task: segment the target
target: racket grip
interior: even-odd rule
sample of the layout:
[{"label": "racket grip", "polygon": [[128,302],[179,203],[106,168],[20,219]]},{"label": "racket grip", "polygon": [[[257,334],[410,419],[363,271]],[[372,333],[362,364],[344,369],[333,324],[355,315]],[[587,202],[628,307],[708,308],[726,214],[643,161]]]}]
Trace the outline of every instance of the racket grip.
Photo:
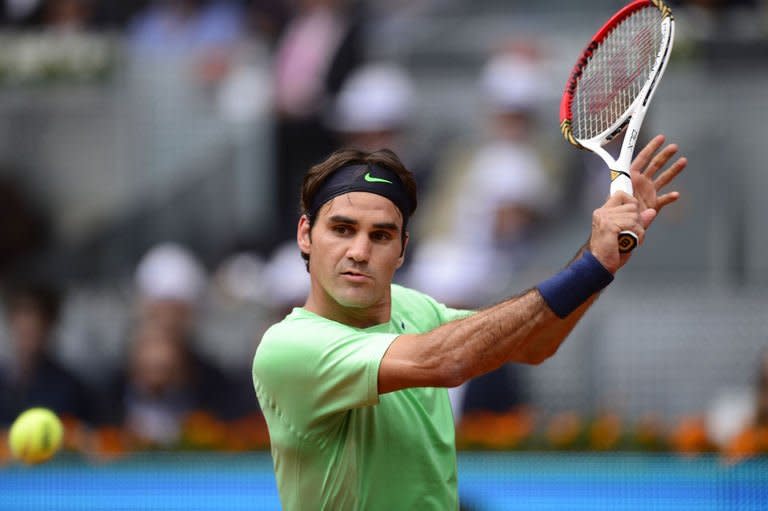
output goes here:
[{"label": "racket grip", "polygon": [[[627,172],[611,169],[611,182],[610,193],[613,194],[620,191],[633,196],[633,189],[631,179]],[[638,236],[633,232],[627,230],[619,232],[618,241],[619,253],[628,253],[634,250],[637,246],[639,242]]]},{"label": "racket grip", "polygon": [[632,251],[637,247],[639,240],[638,236],[634,233],[630,231],[620,231],[618,238],[618,245],[620,253],[628,253]]}]

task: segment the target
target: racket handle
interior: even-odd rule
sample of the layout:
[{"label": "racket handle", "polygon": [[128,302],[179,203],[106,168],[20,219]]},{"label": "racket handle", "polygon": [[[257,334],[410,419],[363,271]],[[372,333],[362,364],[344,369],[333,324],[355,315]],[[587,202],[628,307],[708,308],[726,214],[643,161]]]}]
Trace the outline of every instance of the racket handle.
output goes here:
[{"label": "racket handle", "polygon": [[628,253],[635,249],[638,244],[639,240],[637,235],[630,231],[620,231],[618,238],[619,253]]},{"label": "racket handle", "polygon": [[[633,195],[633,189],[631,180],[628,173],[611,169],[611,184],[610,193],[613,194],[619,191],[626,192],[629,196]],[[639,242],[639,238],[634,232],[628,231],[620,231],[618,238],[619,253],[628,253],[635,249]]]}]

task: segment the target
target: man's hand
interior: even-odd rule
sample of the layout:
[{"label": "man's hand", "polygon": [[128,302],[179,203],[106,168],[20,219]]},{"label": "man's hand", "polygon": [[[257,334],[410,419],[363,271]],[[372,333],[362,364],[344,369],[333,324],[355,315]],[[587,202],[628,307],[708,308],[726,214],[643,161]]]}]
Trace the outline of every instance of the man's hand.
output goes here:
[{"label": "man's hand", "polygon": [[[633,161],[630,170],[635,197],[639,202],[645,228],[647,228],[661,209],[679,198],[679,192],[675,191],[662,194],[658,194],[663,188],[677,177],[687,165],[687,159],[683,157],[678,158],[674,163],[662,172],[658,173],[678,151],[678,146],[674,144],[668,145],[658,152],[665,140],[665,136],[660,134],[653,138],[638,154]],[[648,209],[655,210],[655,214],[649,218]]]},{"label": "man's hand", "polygon": [[[633,161],[630,170],[634,193],[634,198],[622,193],[615,194],[600,208],[594,212],[589,249],[609,271],[615,272],[629,260],[631,253],[623,254],[618,253],[617,235],[622,230],[630,230],[638,235],[640,244],[643,243],[646,230],[664,207],[678,200],[680,194],[676,191],[660,193],[663,188],[677,177],[687,167],[687,160],[684,156],[679,158],[665,170],[661,170],[679,150],[677,144],[670,144],[659,151],[665,140],[664,135],[657,135],[640,151]],[[630,226],[634,221],[635,227]]]},{"label": "man's hand", "polygon": [[628,259],[628,254],[621,254],[619,250],[618,237],[621,231],[633,231],[638,237],[641,245],[645,236],[645,226],[651,222],[656,213],[655,209],[647,209],[641,214],[640,200],[623,192],[617,192],[610,196],[603,206],[593,212],[592,223],[592,229],[588,246],[589,250],[607,270],[614,274]]}]

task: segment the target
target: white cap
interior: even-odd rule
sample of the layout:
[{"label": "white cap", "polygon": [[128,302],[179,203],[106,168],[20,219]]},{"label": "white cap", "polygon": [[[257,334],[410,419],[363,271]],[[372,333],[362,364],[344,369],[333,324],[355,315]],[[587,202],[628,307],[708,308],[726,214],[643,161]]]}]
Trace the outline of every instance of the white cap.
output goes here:
[{"label": "white cap", "polygon": [[490,59],[484,68],[481,79],[481,88],[485,98],[495,108],[509,112],[524,111],[535,107],[542,99],[542,91],[546,84],[540,72],[533,63],[523,57],[512,55],[503,55]]},{"label": "white cap", "polygon": [[162,243],[154,247],[144,255],[137,268],[135,277],[138,292],[142,298],[153,300],[174,300],[191,303],[198,302],[203,292],[206,279],[205,271],[201,264],[191,252],[180,245],[173,243]]},{"label": "white cap", "polygon": [[412,104],[413,90],[410,78],[401,68],[387,64],[371,64],[360,69],[348,78],[337,98],[335,110],[332,120],[332,129],[342,132],[372,131],[395,128],[406,122],[409,117]]},{"label": "white cap", "polygon": [[280,306],[298,306],[304,303],[310,290],[310,279],[303,259],[295,241],[289,240],[277,247],[271,256],[264,269],[264,279],[266,283],[268,298],[273,304]]}]

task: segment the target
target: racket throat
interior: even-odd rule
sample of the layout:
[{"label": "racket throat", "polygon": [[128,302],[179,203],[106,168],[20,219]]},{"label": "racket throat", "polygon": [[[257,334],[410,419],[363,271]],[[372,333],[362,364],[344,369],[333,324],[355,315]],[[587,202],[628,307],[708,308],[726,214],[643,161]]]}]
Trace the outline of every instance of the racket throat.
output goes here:
[{"label": "racket throat", "polygon": [[629,173],[623,171],[611,169],[610,172],[611,180],[612,182],[621,177],[631,178]]},{"label": "racket throat", "polygon": [[612,195],[618,192],[623,192],[633,197],[633,188],[631,178],[629,172],[612,168],[610,170],[611,183],[610,186],[610,194]]}]

